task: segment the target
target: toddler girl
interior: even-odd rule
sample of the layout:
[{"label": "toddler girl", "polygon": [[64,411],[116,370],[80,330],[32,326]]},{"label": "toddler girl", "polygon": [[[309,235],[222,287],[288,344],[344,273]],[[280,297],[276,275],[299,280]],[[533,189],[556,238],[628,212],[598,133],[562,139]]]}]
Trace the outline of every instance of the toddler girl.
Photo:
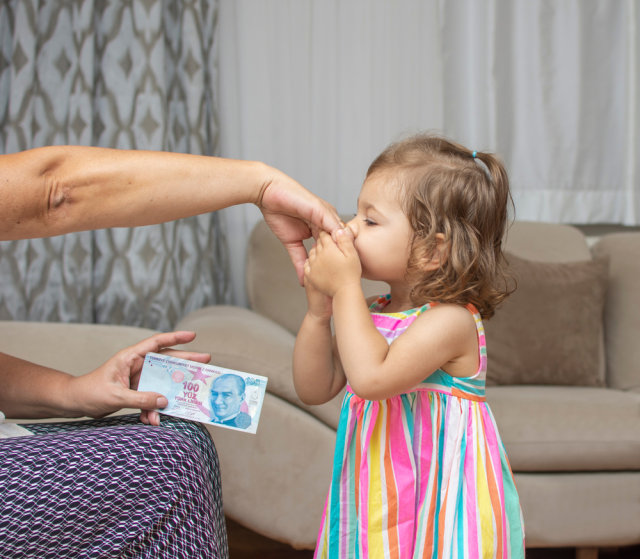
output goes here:
[{"label": "toddler girl", "polygon": [[[472,151],[439,137],[420,135],[390,146],[371,164],[359,196],[357,216],[333,238],[322,233],[304,266],[308,309],[298,335],[294,353],[294,386],[303,403],[320,404],[332,399],[347,384],[338,429],[331,484],[318,539],[315,558],[524,558],[524,537],[520,505],[506,453],[485,398],[486,350],[482,319],[488,319],[509,291],[503,270],[502,238],[505,232],[510,195],[507,174],[502,164],[491,154]],[[389,294],[366,301],[361,288],[361,277],[388,282]],[[336,335],[330,333],[332,316]]]}]

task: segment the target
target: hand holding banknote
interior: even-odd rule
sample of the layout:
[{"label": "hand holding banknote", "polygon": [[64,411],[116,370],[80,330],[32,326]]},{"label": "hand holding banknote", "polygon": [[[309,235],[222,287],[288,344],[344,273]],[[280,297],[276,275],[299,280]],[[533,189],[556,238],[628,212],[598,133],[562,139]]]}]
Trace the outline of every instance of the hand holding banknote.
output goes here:
[{"label": "hand holding banknote", "polygon": [[174,350],[169,346],[191,342],[196,337],[194,332],[176,332],[157,334],[119,352],[104,364],[88,374],[70,379],[68,394],[71,404],[79,407],[78,411],[91,417],[101,417],[125,407],[141,409],[141,422],[148,424],[159,425],[159,415],[156,409],[165,407],[168,402],[162,394],[151,391],[137,392],[140,375],[146,354],[152,352],[179,357],[201,363],[208,363],[211,355],[203,353]]}]

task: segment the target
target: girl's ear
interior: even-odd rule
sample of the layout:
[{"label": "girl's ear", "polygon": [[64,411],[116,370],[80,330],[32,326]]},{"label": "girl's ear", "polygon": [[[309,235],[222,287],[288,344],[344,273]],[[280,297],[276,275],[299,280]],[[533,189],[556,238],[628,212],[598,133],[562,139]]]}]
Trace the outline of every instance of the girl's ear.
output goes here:
[{"label": "girl's ear", "polygon": [[436,246],[432,251],[426,252],[419,258],[419,266],[426,272],[430,272],[439,268],[446,260],[448,258],[450,243],[446,241],[444,235],[441,233],[437,233],[435,237],[436,239]]}]

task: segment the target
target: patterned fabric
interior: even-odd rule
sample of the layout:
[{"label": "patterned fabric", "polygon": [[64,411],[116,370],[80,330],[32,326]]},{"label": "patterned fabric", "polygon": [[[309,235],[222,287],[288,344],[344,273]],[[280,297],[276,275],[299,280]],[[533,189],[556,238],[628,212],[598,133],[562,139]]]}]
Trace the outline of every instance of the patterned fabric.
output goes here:
[{"label": "patterned fabric", "polygon": [[[218,0],[156,2],[147,0],[138,2],[67,0],[55,3],[38,0],[3,0],[0,9],[0,153],[9,153],[41,146],[67,144],[129,149],[160,150],[209,155],[218,154],[217,92]],[[211,213],[159,225],[91,231],[41,239],[0,242],[0,320],[123,324],[168,331],[186,312],[215,303],[230,302],[229,255],[221,213]]]},{"label": "patterned fabric", "polygon": [[226,531],[223,513],[218,460],[215,448],[206,430],[198,424],[164,416],[160,428],[142,425],[136,416],[124,416],[93,421],[30,424],[25,426],[36,436],[0,440],[0,547],[3,559],[144,558],[226,559],[228,555]]},{"label": "patterned fabric", "polygon": [[[469,305],[475,319],[479,343],[480,364],[476,375],[466,378],[453,377],[438,369],[411,391],[382,401],[366,401],[354,394],[347,385],[338,428],[332,478],[314,557],[331,559],[378,558],[524,559],[524,534],[519,500],[506,454],[492,414],[485,401],[486,349],[482,321],[477,311]],[[400,313],[385,314],[381,312],[389,301],[389,296],[380,299],[370,307],[375,325],[390,343],[405,331],[419,315],[433,307],[434,303]]]}]

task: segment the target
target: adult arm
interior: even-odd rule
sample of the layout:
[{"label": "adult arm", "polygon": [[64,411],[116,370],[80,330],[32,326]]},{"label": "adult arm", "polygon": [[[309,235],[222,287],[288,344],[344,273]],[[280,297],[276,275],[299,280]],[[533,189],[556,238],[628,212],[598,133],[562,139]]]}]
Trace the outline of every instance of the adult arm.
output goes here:
[{"label": "adult arm", "polygon": [[31,363],[0,352],[0,410],[9,418],[81,417],[85,416],[100,417],[124,408],[143,409],[142,420],[147,423],[159,424],[158,413],[150,410],[167,406],[167,399],[159,393],[136,391],[145,354],[149,352],[162,352],[195,361],[206,363],[210,358],[209,354],[171,350],[168,346],[191,342],[195,337],[194,332],[182,332],[157,334],[119,352],[104,364],[88,374],[76,377],[63,372]]},{"label": "adult arm", "polygon": [[213,211],[241,203],[254,203],[260,208],[268,224],[288,250],[300,278],[306,254],[302,241],[316,230],[334,231],[341,225],[335,209],[283,173],[263,163],[188,154],[75,146],[50,146],[0,156],[0,241],[51,236],[77,231],[111,227],[128,227],[155,224]]}]

